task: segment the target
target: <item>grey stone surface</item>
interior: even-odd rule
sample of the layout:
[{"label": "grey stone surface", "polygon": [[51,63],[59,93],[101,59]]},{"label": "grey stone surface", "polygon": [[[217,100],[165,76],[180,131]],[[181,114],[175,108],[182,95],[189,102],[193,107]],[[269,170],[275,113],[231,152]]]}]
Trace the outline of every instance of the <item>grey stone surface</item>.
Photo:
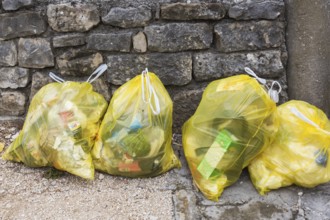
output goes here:
[{"label": "grey stone surface", "polygon": [[279,95],[279,103],[277,104],[281,104],[285,102],[289,101],[288,93],[287,76],[286,70],[283,75],[280,78],[276,79],[280,84],[282,88],[282,90]]},{"label": "grey stone surface", "polygon": [[[225,189],[218,202],[213,202],[205,199],[202,194],[192,187],[190,173],[184,159],[180,135],[173,135],[173,146],[183,165],[182,169],[174,169],[160,176],[152,178],[123,178],[96,172],[94,182],[86,181],[67,173],[59,173],[58,177],[46,177],[52,171],[48,168],[29,168],[22,164],[5,161],[0,157],[0,179],[1,183],[0,194],[0,202],[2,206],[0,214],[4,219],[20,218],[25,217],[31,219],[35,218],[40,219],[79,219],[82,215],[89,219],[105,219],[111,217],[115,219],[199,219],[289,219],[321,219],[328,220],[328,198],[330,183],[322,185],[313,189],[304,189],[292,186],[272,191],[265,196],[260,196],[252,185],[247,172],[243,171],[239,180],[233,185]],[[8,120],[3,123],[4,117],[0,116],[0,142],[8,146],[10,139],[5,139],[6,135],[11,137],[22,127],[12,120],[8,124]]]},{"label": "grey stone surface", "polygon": [[211,206],[203,208],[203,216],[207,219],[247,219],[245,220],[252,219],[294,219],[295,214],[291,210],[273,203],[265,203],[258,201],[253,201],[246,204],[239,206]]},{"label": "grey stone surface", "polygon": [[25,112],[26,97],[25,97],[24,93],[16,91],[0,91],[0,115],[15,116],[23,115]]},{"label": "grey stone surface", "polygon": [[194,78],[198,81],[217,79],[228,76],[245,73],[244,67],[248,67],[254,71],[259,77],[269,78],[280,77],[284,72],[284,67],[281,61],[281,55],[280,51],[276,50],[265,51],[244,53],[233,53],[229,54],[215,53],[198,53],[194,54],[193,58],[194,66],[193,70]]},{"label": "grey stone surface", "polygon": [[30,100],[32,100],[32,99],[37,92],[44,86],[50,83],[55,82],[45,73],[37,72],[32,75],[32,82],[30,94]]},{"label": "grey stone surface", "polygon": [[303,194],[301,197],[300,205],[301,205],[302,212],[302,216],[306,219],[329,219],[330,213],[329,205],[330,197],[330,185],[329,183],[327,184],[323,184],[312,189],[305,189]]},{"label": "grey stone surface", "polygon": [[28,69],[16,67],[2,67],[4,68],[0,68],[0,88],[8,88],[15,89],[23,87],[26,87],[29,82],[29,73]]},{"label": "grey stone surface", "polygon": [[226,188],[225,189],[218,202],[215,202],[205,199],[201,193],[196,193],[198,199],[198,203],[201,207],[200,209],[204,218],[209,219],[294,219],[298,211],[298,195],[299,191],[294,187],[281,189],[271,192],[264,196],[260,196],[254,188],[250,180],[247,172],[243,171],[243,172],[239,180],[231,186]]},{"label": "grey stone surface", "polygon": [[54,58],[50,44],[49,40],[44,38],[20,38],[18,42],[18,60],[19,66],[23,67],[32,68],[41,68],[54,66]]},{"label": "grey stone surface", "polygon": [[282,15],[284,15],[285,10],[285,6],[283,0],[257,0],[253,1],[243,1],[235,5],[232,5],[229,9],[228,14],[230,18],[233,18],[239,20],[263,19],[275,19]]},{"label": "grey stone surface", "polygon": [[150,72],[157,74],[165,85],[184,85],[190,82],[192,78],[192,64],[191,55],[188,53],[178,53],[174,54],[166,53],[152,53],[154,54],[138,55],[131,54],[127,55],[111,55],[107,56],[108,67],[108,76],[109,82],[116,85],[120,85],[124,83],[135,76],[139,74],[146,68],[148,68]]},{"label": "grey stone surface", "polygon": [[56,58],[57,66],[60,71],[61,74],[64,75],[75,76],[90,75],[99,65],[103,63],[103,58],[101,54],[99,53],[95,53],[83,50],[80,50],[72,49],[65,52]]},{"label": "grey stone surface", "polygon": [[83,34],[71,34],[67,35],[55,36],[53,39],[53,47],[57,48],[60,47],[78,46],[83,45],[86,43],[85,40],[85,35]]},{"label": "grey stone surface", "polygon": [[14,41],[0,41],[0,66],[15,66],[17,62],[17,49],[15,44]]},{"label": "grey stone surface", "polygon": [[176,51],[195,50],[211,48],[210,47],[213,39],[211,27],[205,23],[168,23],[170,24],[156,25],[152,25],[145,27],[145,31],[144,31],[147,36],[148,46],[148,50],[152,51],[165,52]]},{"label": "grey stone surface", "polygon": [[330,42],[329,44],[330,28],[325,28],[330,26],[330,0],[317,0],[313,1],[303,0],[298,1],[286,0],[288,21],[287,34],[287,41],[289,57],[288,66],[288,75],[289,95],[290,99],[304,100],[320,108],[330,116],[330,89],[329,84],[330,80],[330,76],[329,72],[330,68]]},{"label": "grey stone surface", "polygon": [[111,98],[110,86],[109,83],[108,83],[104,80],[101,78],[96,79],[93,83],[92,81],[93,89],[94,91],[99,93],[103,95],[103,97],[107,100],[105,101],[109,102]]},{"label": "grey stone surface", "polygon": [[12,13],[0,14],[0,39],[9,39],[13,38],[26,36],[37,35],[43,33],[46,29],[46,24],[44,20],[40,14],[35,12],[22,12],[18,13]]},{"label": "grey stone surface", "polygon": [[175,219],[183,219],[181,220],[188,219],[200,219],[200,213],[196,204],[197,200],[195,195],[193,191],[188,191],[183,189],[178,191],[177,191],[173,197],[174,203],[175,215]]},{"label": "grey stone surface", "polygon": [[102,21],[104,24],[108,24],[114,26],[123,27],[121,28],[141,27],[146,26],[152,18],[152,14],[150,8],[148,8],[148,7],[143,5],[136,8],[131,7],[125,8],[116,7],[112,8],[106,16],[102,17]]},{"label": "grey stone surface", "polygon": [[239,51],[256,50],[272,48],[280,47],[284,42],[284,28],[285,26],[283,22],[275,22],[263,20],[262,21],[242,22],[223,22],[216,25],[214,29],[216,40],[217,49],[221,52],[230,52]]},{"label": "grey stone surface", "polygon": [[147,44],[146,37],[144,33],[140,31],[141,32],[139,32],[135,35],[134,35],[132,39],[133,41],[133,48],[135,52],[138,52],[143,53],[147,51]]},{"label": "grey stone surface", "polygon": [[132,41],[132,32],[124,33],[119,33],[121,32],[117,33],[99,34],[91,34],[86,40],[88,49],[98,50],[105,51],[129,52],[130,52]]},{"label": "grey stone surface", "polygon": [[24,7],[33,5],[33,0],[2,0],[2,6],[4,10],[16,10],[21,8]]},{"label": "grey stone surface", "polygon": [[96,6],[89,4],[61,4],[57,5],[49,4],[47,10],[48,22],[51,27],[56,31],[61,32],[67,32],[74,31],[83,32],[89,30],[100,22],[100,18],[99,13]]},{"label": "grey stone surface", "polygon": [[171,93],[173,98],[172,99],[175,104],[174,103],[173,110],[173,131],[176,133],[181,133],[183,124],[194,114],[199,104],[204,90],[206,86],[206,84],[196,85],[196,88],[177,88],[172,92],[171,90],[170,93]]},{"label": "grey stone surface", "polygon": [[174,20],[193,20],[197,19],[206,20],[219,20],[223,18],[226,14],[226,10],[225,5],[224,5],[220,3],[174,3],[170,4],[165,4],[161,5],[161,18],[163,19]]}]

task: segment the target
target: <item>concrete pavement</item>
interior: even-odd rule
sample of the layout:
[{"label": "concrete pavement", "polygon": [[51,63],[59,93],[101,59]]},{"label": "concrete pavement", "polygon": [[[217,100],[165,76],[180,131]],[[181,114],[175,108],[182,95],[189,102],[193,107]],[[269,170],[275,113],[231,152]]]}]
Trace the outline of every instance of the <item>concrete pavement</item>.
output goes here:
[{"label": "concrete pavement", "polygon": [[[174,170],[156,178],[134,179],[115,177],[97,172],[95,181],[87,181],[66,173],[62,173],[54,179],[48,176],[49,168],[29,168],[21,164],[4,161],[0,159],[0,220],[15,219],[250,219],[330,219],[330,183],[322,185],[313,189],[305,189],[295,186],[283,188],[269,193],[265,196],[259,195],[254,188],[245,170],[238,182],[226,189],[218,202],[212,202],[205,199],[201,193],[196,190],[192,184],[191,176],[184,159],[180,144],[180,136],[175,135],[174,139],[176,151],[183,163],[183,168]],[[0,142],[8,144],[14,134],[18,132],[17,128],[7,125],[0,133]]]}]

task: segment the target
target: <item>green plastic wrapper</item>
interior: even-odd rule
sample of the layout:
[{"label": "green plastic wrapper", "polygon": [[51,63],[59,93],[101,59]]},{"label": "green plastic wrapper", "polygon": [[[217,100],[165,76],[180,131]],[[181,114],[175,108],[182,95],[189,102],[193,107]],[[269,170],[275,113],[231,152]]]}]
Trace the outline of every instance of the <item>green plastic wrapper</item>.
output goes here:
[{"label": "green plastic wrapper", "polygon": [[174,153],[171,145],[172,141],[172,111],[173,105],[170,97],[162,83],[155,74],[146,72],[132,79],[120,87],[114,94],[106,114],[100,128],[95,145],[92,151],[93,160],[96,169],[110,174],[128,177],[151,177],[159,175],[173,168],[182,166],[180,162]]},{"label": "green plastic wrapper", "polygon": [[270,98],[265,90],[255,79],[245,75],[236,76],[214,81],[208,85],[203,94],[202,99],[194,115],[184,124],[182,136],[184,152],[195,184],[208,199],[217,201],[225,187],[229,186],[235,182],[239,177],[242,171],[250,162],[254,158],[263,151],[265,147],[269,145],[273,139],[273,134],[277,131],[278,125],[276,118],[276,104]]},{"label": "green plastic wrapper", "polygon": [[30,105],[23,128],[19,135],[4,153],[3,158],[10,161],[22,162],[26,165],[32,167],[40,167],[51,166],[56,168],[87,179],[94,179],[94,167],[92,162],[91,151],[102,117],[107,109],[107,103],[103,96],[93,91],[92,85],[87,82],[80,83],[76,82],[65,82],[61,83],[55,82],[47,85],[40,89],[33,98]]}]

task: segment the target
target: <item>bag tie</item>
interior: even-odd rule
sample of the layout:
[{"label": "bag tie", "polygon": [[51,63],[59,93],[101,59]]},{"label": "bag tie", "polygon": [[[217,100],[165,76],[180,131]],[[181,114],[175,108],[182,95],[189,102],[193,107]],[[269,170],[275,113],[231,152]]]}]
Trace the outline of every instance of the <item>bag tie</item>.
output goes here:
[{"label": "bag tie", "polygon": [[[150,78],[149,73],[147,68],[142,72],[141,76],[142,92],[142,98],[144,103],[149,104],[150,107],[152,111],[155,115],[158,115],[160,112],[160,106],[159,99],[155,91],[155,90],[150,81]],[[148,91],[148,96],[146,100],[145,93],[145,86]],[[154,100],[155,106],[153,106],[151,100],[153,96]]]},{"label": "bag tie", "polygon": [[[93,82],[101,76],[107,69],[108,68],[106,64],[103,64],[99,66],[89,77],[86,81],[86,82],[91,83]],[[58,76],[54,73],[53,72],[49,72],[49,77],[55,81],[59,83],[64,83],[65,81],[64,79]]]},{"label": "bag tie", "polygon": [[[267,88],[267,92],[271,99],[276,103],[280,102],[279,101],[279,95],[282,90],[282,88],[279,82],[274,80],[271,85],[271,87],[268,87],[267,82],[267,80],[259,77],[256,73],[249,68],[247,67],[244,68],[244,69],[246,73],[252,76],[263,85]],[[274,87],[276,84],[279,88],[277,91]]]}]

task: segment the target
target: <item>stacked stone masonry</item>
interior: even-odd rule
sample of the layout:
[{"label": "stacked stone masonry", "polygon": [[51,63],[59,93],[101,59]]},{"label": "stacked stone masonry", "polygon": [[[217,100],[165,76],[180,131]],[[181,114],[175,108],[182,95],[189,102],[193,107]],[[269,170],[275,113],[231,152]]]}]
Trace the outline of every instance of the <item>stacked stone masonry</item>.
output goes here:
[{"label": "stacked stone masonry", "polygon": [[283,0],[233,1],[226,0],[208,1],[180,1],[158,0],[146,1],[142,0],[106,1],[97,0],[88,2],[61,0],[56,1],[26,0],[2,0],[0,11],[0,118],[23,118],[33,95],[43,86],[53,81],[47,76],[50,71],[57,73],[67,80],[84,81],[101,63],[106,63],[108,67],[107,73],[94,83],[94,89],[103,94],[109,101],[116,88],[138,74],[147,67],[158,75],[167,88],[174,101],[174,132],[181,132],[181,126],[194,112],[200,100],[204,88],[213,80],[244,73],[244,67],[250,67],[261,77],[279,80],[284,88],[281,93],[281,101],[287,100],[285,70],[287,55],[285,44],[285,21],[284,16],[285,6]]}]

